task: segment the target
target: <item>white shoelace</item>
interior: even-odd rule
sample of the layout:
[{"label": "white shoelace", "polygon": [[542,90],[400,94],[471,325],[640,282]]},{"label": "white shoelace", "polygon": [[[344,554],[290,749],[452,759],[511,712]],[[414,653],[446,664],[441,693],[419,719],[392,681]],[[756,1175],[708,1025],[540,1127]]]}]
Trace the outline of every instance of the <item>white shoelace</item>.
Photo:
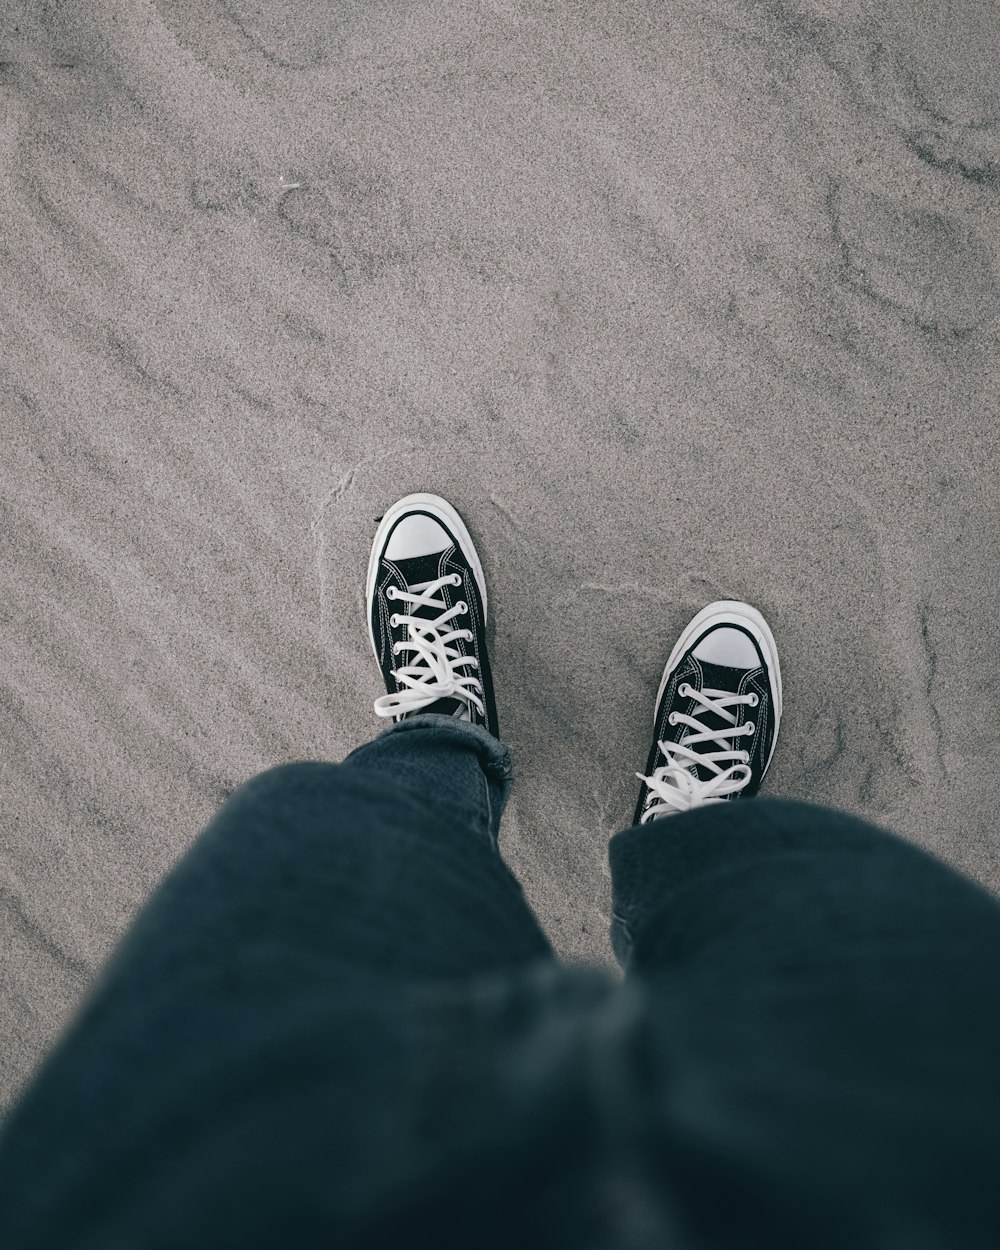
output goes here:
[{"label": "white shoelace", "polygon": [[[710,731],[696,719],[682,713],[673,714],[677,723],[684,723],[701,732],[687,737],[678,743],[657,742],[669,762],[655,770],[650,778],[636,772],[658,798],[641,817],[641,824],[671,812],[688,810],[696,805],[724,801],[725,796],[740,791],[752,777],[752,771],[743,760],[744,751],[734,751],[732,742],[725,739],[745,734],[748,727],[739,724],[728,708],[739,704],[756,705],[754,694],[738,696],[733,693],[714,689],[699,691],[688,685],[687,693],[701,702],[705,710],[732,722],[734,728]],[[704,783],[688,770],[688,764],[707,764],[718,774]],[[713,753],[698,753],[690,749],[690,744],[712,741],[724,749]],[[724,771],[718,765],[719,761],[736,758],[737,762]],[[746,776],[738,780],[733,774],[741,767],[745,768]],[[756,726],[747,721],[751,734]]]},{"label": "white shoelace", "polygon": [[481,714],[485,716],[481,681],[471,673],[461,673],[457,670],[464,665],[480,666],[475,656],[463,656],[458,649],[448,645],[460,639],[473,640],[472,631],[452,628],[448,633],[442,629],[452,618],[469,610],[462,600],[448,609],[443,600],[434,597],[444,584],[461,585],[461,576],[453,574],[415,585],[408,592],[390,586],[386,593],[389,598],[409,601],[412,613],[422,607],[443,609],[442,614],[435,618],[393,613],[392,623],[402,623],[408,626],[409,640],[393,645],[393,654],[408,650],[416,653],[412,662],[391,671],[406,688],[376,699],[374,705],[377,716],[387,717],[420,710],[440,698],[451,697],[462,701]]}]

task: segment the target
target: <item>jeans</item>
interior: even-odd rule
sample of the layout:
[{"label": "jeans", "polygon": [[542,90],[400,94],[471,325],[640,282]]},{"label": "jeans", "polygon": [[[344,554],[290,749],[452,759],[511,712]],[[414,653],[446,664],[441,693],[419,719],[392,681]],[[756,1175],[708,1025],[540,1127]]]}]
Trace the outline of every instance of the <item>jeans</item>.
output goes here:
[{"label": "jeans", "polygon": [[479,727],[424,713],[394,725],[338,763],[300,762],[269,769],[237,790],[148,901],[69,1028],[15,1105],[0,1135],[0,1244],[5,1250],[311,1246],[562,1247],[952,1250],[1000,1246],[1000,905],[971,881],[891,833],[844,814],[796,800],[762,798],[711,804],[620,832],[611,839],[613,946],[625,975],[558,960],[499,852],[500,819],[512,785],[510,750]]}]

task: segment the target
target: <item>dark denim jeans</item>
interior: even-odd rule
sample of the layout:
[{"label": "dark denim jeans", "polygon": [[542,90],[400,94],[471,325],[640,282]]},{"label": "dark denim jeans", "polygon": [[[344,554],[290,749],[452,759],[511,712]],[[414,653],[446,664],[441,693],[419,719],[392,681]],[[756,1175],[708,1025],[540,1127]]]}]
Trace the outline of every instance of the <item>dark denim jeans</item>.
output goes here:
[{"label": "dark denim jeans", "polygon": [[890,833],[846,815],[798,801],[764,798],[715,804],[620,832],[611,841],[614,946],[626,976],[559,962],[498,851],[498,828],[512,780],[509,750],[482,730],[430,714],[394,725],[339,764],[302,761],[261,773],[233,795],[141,912],[75,1020],[16,1105],[0,1138],[0,1245],[6,1250],[288,1246],[641,1247],[947,1250],[1000,1246],[1000,906],[975,884]]}]

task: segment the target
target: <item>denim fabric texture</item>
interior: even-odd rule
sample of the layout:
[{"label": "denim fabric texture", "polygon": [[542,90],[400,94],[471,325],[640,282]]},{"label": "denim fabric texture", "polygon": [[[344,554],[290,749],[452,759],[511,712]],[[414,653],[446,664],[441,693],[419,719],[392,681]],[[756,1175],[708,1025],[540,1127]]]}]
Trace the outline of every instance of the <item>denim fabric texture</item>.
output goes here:
[{"label": "denim fabric texture", "polygon": [[500,820],[512,786],[511,751],[480,727],[426,713],[391,726],[339,763],[297,762],[267,770],[237,790],[149,899],[73,1021],[7,1118],[0,1140],[0,1245],[6,1250],[179,1250],[302,1246],[735,1250],[994,1250],[1000,1242],[1000,990],[1000,905],[975,884],[885,829],[809,803],[769,797],[713,804],[622,831],[611,839],[612,941],[625,975],[558,960],[501,855]]}]

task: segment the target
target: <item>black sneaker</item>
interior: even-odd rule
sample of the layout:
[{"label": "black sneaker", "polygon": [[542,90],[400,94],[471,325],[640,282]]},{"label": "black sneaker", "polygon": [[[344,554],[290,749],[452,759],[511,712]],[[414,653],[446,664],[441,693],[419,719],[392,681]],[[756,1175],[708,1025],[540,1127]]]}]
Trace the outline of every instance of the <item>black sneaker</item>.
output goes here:
[{"label": "black sneaker", "polygon": [[399,500],[382,516],[372,548],[366,585],[371,643],[388,691],[373,704],[377,715],[398,721],[419,712],[448,715],[480,725],[499,738],[496,709],[486,641],[487,596],[483,569],[468,531],[456,510],[444,498],[419,492]]},{"label": "black sneaker", "polygon": [[[756,795],[771,760],[776,743],[782,704],[781,678],[775,640],[763,616],[746,602],[718,601],[699,611],[683,632],[667,662],[656,701],[653,742],[645,774],[635,774],[643,781],[633,824],[637,824],[706,803]],[[752,709],[753,719],[744,720],[744,708]]]}]

